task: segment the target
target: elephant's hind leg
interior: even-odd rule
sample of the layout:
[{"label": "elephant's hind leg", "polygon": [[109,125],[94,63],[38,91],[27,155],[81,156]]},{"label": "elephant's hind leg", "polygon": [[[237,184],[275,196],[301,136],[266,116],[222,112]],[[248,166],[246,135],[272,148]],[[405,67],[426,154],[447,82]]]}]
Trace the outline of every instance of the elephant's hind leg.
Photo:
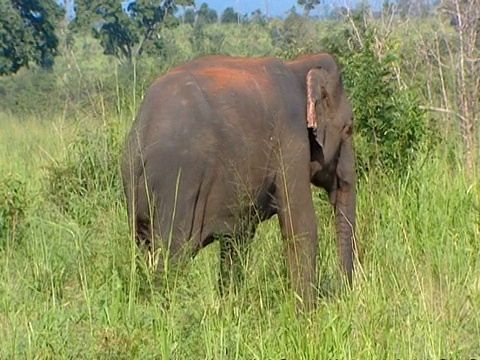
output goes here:
[{"label": "elephant's hind leg", "polygon": [[245,279],[245,269],[248,264],[249,255],[252,241],[258,223],[257,219],[251,218],[236,231],[232,234],[222,235],[218,238],[220,245],[220,260],[219,289],[220,295],[224,298],[232,289],[236,293],[243,284]]}]

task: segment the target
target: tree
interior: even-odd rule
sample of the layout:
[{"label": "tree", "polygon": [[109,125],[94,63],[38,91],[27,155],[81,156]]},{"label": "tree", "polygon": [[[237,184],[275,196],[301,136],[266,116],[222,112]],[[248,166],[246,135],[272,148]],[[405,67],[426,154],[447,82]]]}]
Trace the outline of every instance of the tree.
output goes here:
[{"label": "tree", "polygon": [[50,0],[0,0],[0,75],[16,73],[21,67],[28,67],[31,62],[35,63],[44,68],[52,68],[59,41],[55,31],[63,15],[63,11],[61,7],[57,5],[56,1]]},{"label": "tree", "polygon": [[302,54],[314,52],[321,49],[316,45],[317,43],[318,33],[315,28],[313,20],[298,13],[295,6],[292,6],[286,14],[287,15],[284,21],[270,21],[269,27],[272,40],[272,42],[277,50],[277,56],[287,59],[293,59]]},{"label": "tree", "polygon": [[308,17],[310,12],[318,5],[320,4],[320,0],[297,0],[297,4],[304,7],[305,12],[305,16]]},{"label": "tree", "polygon": [[239,20],[239,14],[231,7],[227,7],[224,11],[221,16],[221,22],[224,23],[237,23]]},{"label": "tree", "polygon": [[263,14],[262,13],[260,9],[256,9],[251,13],[251,17],[250,22],[260,24],[258,25],[264,26],[268,23],[266,16]]},{"label": "tree", "polygon": [[186,9],[184,13],[183,18],[184,23],[191,24],[189,25],[194,25],[196,17],[196,13],[195,13],[194,9],[190,8],[188,9]]},{"label": "tree", "polygon": [[212,9],[209,8],[208,4],[204,3],[202,3],[198,11],[197,12],[197,22],[205,23],[208,24],[212,23],[216,23],[218,19],[218,16],[216,10]]},{"label": "tree", "polygon": [[163,26],[171,27],[176,26],[178,22],[174,15],[177,10],[177,5],[189,6],[194,4],[194,0],[167,0],[161,1],[141,0],[131,1],[124,10],[120,1],[116,0],[76,0],[76,11],[77,17],[73,23],[75,28],[91,28],[95,38],[99,39],[105,54],[115,56],[121,61],[130,63],[141,56],[144,50],[148,48],[153,52],[159,52],[162,48],[162,43],[159,33]]}]

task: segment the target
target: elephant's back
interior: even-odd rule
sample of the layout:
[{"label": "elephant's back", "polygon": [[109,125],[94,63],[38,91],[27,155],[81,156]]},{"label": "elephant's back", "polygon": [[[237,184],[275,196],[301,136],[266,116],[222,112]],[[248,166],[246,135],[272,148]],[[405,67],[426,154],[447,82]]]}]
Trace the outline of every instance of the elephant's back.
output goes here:
[{"label": "elephant's back", "polygon": [[188,125],[195,127],[195,124],[205,119],[215,122],[215,126],[223,126],[225,121],[229,119],[236,121],[266,121],[278,119],[287,113],[289,117],[292,108],[296,109],[299,105],[306,106],[302,102],[302,90],[293,72],[283,61],[273,57],[252,59],[228,56],[214,55],[196,59],[179,66],[160,77],[150,86],[141,110],[143,117],[151,128],[154,122],[158,125],[180,127]]},{"label": "elephant's back", "polygon": [[296,77],[283,61],[275,58],[248,59],[228,56],[208,56],[191,61],[175,68],[157,79],[149,88],[130,133],[130,144],[140,152],[147,149],[158,157],[165,156],[174,156],[181,159],[182,152],[196,151],[198,160],[203,157],[206,161],[223,153],[228,158],[255,156],[265,150],[265,141],[269,142],[274,136],[275,129],[283,128],[285,123],[289,128],[293,123],[299,123],[303,128],[305,120],[305,100]]}]

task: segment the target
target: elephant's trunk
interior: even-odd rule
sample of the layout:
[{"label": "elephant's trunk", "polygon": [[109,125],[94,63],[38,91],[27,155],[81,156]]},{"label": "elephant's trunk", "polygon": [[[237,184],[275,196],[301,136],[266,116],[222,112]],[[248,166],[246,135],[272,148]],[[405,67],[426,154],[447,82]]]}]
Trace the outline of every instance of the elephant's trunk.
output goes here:
[{"label": "elephant's trunk", "polygon": [[355,220],[355,209],[356,205],[355,194],[355,185],[351,185],[347,187],[338,189],[337,198],[335,209],[336,213],[337,247],[340,257],[341,265],[346,274],[349,284],[352,285],[352,274],[354,266],[354,242]]}]

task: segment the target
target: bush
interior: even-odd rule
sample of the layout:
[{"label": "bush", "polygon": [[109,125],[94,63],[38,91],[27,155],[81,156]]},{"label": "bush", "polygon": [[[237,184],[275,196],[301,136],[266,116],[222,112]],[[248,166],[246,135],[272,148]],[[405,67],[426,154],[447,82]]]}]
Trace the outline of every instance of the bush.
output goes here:
[{"label": "bush", "polygon": [[0,109],[5,110],[16,115],[21,114],[50,114],[52,109],[56,109],[61,108],[66,99],[65,95],[60,86],[58,77],[51,70],[38,69],[34,67],[31,69],[23,69],[18,73],[12,76],[0,78]]},{"label": "bush", "polygon": [[345,47],[345,44],[352,43],[353,35],[348,31],[344,31],[341,35],[347,39],[330,40],[331,46],[329,50],[339,58],[343,73],[343,80],[354,110],[357,156],[357,163],[360,173],[375,168],[399,174],[405,173],[408,166],[415,158],[418,152],[426,143],[428,131],[426,112],[419,107],[420,103],[418,95],[414,90],[399,84],[396,78],[394,67],[397,57],[394,44],[389,39],[385,39],[383,45],[383,55],[380,59],[375,51],[375,42],[374,29],[367,26],[362,28],[359,24],[362,35],[362,46]]},{"label": "bush", "polygon": [[297,13],[294,7],[292,8],[283,22],[277,19],[269,21],[270,36],[273,44],[276,50],[276,55],[282,58],[291,60],[302,54],[309,52],[318,52],[320,49],[318,38],[318,33],[323,30],[319,29],[320,24],[317,22]]},{"label": "bush", "polygon": [[25,216],[28,202],[26,192],[26,186],[24,182],[18,174],[7,174],[4,178],[0,180],[0,239],[2,244],[8,240],[12,239],[19,235]]},{"label": "bush", "polygon": [[119,124],[110,124],[95,130],[89,130],[83,127],[77,129],[76,137],[68,148],[65,158],[55,162],[46,168],[45,181],[45,196],[62,214],[70,216],[82,224],[90,224],[97,214],[96,210],[108,209],[122,194],[121,180],[119,175],[121,146]]},{"label": "bush", "polygon": [[396,81],[392,66],[396,55],[391,51],[381,60],[377,59],[373,50],[373,38],[371,33],[367,33],[362,50],[343,61],[345,69],[344,79],[354,108],[357,137],[361,138],[359,143],[363,145],[359,150],[358,162],[361,169],[367,169],[371,166],[377,166],[397,172],[403,172],[415,157],[417,150],[423,145],[427,131],[426,113],[419,108],[419,101],[417,95],[411,90],[399,87]]}]

